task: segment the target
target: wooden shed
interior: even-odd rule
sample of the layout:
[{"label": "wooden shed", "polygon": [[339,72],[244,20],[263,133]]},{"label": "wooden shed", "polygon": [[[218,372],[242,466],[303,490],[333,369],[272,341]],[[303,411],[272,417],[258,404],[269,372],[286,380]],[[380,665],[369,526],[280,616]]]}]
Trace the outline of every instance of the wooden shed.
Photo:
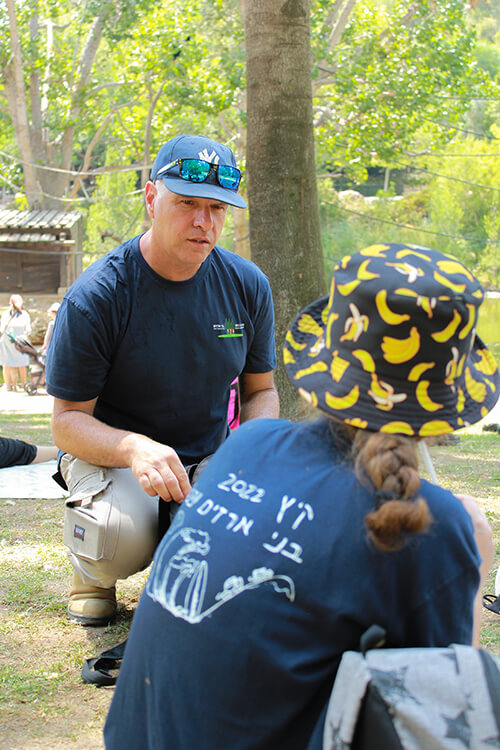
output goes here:
[{"label": "wooden shed", "polygon": [[82,271],[82,216],[76,212],[65,212],[57,210],[40,210],[20,211],[0,208],[0,292],[19,293],[33,292],[52,293],[64,292]]}]

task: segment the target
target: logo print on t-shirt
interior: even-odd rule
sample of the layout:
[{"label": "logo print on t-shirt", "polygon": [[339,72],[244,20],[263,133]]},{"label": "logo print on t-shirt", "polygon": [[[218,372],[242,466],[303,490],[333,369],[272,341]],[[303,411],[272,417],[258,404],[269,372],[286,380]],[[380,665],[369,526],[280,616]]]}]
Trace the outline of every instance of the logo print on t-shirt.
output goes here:
[{"label": "logo print on t-shirt", "polygon": [[245,323],[235,323],[234,319],[229,317],[224,320],[224,325],[220,324],[214,324],[213,328],[219,338],[231,338],[242,337]]}]

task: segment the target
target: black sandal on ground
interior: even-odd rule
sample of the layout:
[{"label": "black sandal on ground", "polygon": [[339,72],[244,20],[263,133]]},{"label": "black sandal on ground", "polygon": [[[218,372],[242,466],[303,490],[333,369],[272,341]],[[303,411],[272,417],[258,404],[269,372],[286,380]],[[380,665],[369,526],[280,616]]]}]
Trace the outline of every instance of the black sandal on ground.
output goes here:
[{"label": "black sandal on ground", "polygon": [[483,606],[489,610],[496,613],[496,614],[500,614],[500,595],[496,596],[489,594],[485,594],[487,595],[483,595]]},{"label": "black sandal on ground", "polygon": [[[110,686],[115,684],[117,679],[116,671],[119,671],[127,640],[108,650],[104,651],[97,657],[85,660],[81,675],[83,682],[94,684],[98,686]],[[110,674],[109,670],[113,670],[116,674]]]}]

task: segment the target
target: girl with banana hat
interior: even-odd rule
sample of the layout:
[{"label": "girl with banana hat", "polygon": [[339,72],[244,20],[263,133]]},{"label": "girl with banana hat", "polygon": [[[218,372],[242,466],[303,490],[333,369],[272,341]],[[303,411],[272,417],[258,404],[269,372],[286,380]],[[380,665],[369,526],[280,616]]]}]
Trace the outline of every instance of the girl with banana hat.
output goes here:
[{"label": "girl with banana hat", "polygon": [[418,647],[478,643],[479,589],[493,556],[492,534],[484,513],[470,495],[457,496],[419,477],[417,443],[425,437],[446,434],[482,419],[498,400],[500,382],[496,362],[474,332],[484,291],[469,270],[454,258],[426,248],[390,243],[374,245],[342,259],[336,266],[329,295],[307,306],[292,324],[286,338],[284,358],[288,375],[302,397],[322,413],[319,419],[299,424],[277,419],[252,420],[239,427],[220,448],[184,502],[157,551],[150,578],[136,613],[105,730],[106,750],[125,747],[191,750],[201,739],[204,750],[232,747],[242,750],[300,750],[321,747],[322,713],[343,651],[358,649],[361,635],[375,622],[387,631],[387,647]]}]

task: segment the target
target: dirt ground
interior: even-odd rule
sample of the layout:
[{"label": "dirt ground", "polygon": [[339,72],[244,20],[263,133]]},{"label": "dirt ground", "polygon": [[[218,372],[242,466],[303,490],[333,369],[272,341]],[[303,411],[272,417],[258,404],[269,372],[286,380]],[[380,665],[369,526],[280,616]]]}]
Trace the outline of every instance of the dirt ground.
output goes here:
[{"label": "dirt ground", "polygon": [[[63,544],[63,499],[34,499],[2,497],[0,476],[0,748],[7,750],[103,750],[102,730],[114,688],[99,688],[82,682],[81,671],[85,660],[125,640],[147,576],[147,570],[118,583],[118,615],[113,625],[101,628],[87,628],[70,622],[65,615],[71,580],[71,569]],[[37,443],[50,443],[50,417],[52,398],[42,389],[33,397],[24,392],[10,393],[0,387],[1,434],[30,439],[31,433],[24,434],[27,417]],[[37,302],[42,311],[48,302],[46,298]]]},{"label": "dirt ground", "polygon": [[65,616],[71,578],[70,566],[62,542],[62,500],[2,499],[0,503],[1,528],[0,547],[0,679],[0,747],[7,750],[103,750],[102,730],[114,688],[100,688],[82,682],[81,672],[84,662],[125,639],[145,581],[145,571],[118,585],[119,610],[115,622],[110,626],[99,628],[87,628],[71,622]]}]

